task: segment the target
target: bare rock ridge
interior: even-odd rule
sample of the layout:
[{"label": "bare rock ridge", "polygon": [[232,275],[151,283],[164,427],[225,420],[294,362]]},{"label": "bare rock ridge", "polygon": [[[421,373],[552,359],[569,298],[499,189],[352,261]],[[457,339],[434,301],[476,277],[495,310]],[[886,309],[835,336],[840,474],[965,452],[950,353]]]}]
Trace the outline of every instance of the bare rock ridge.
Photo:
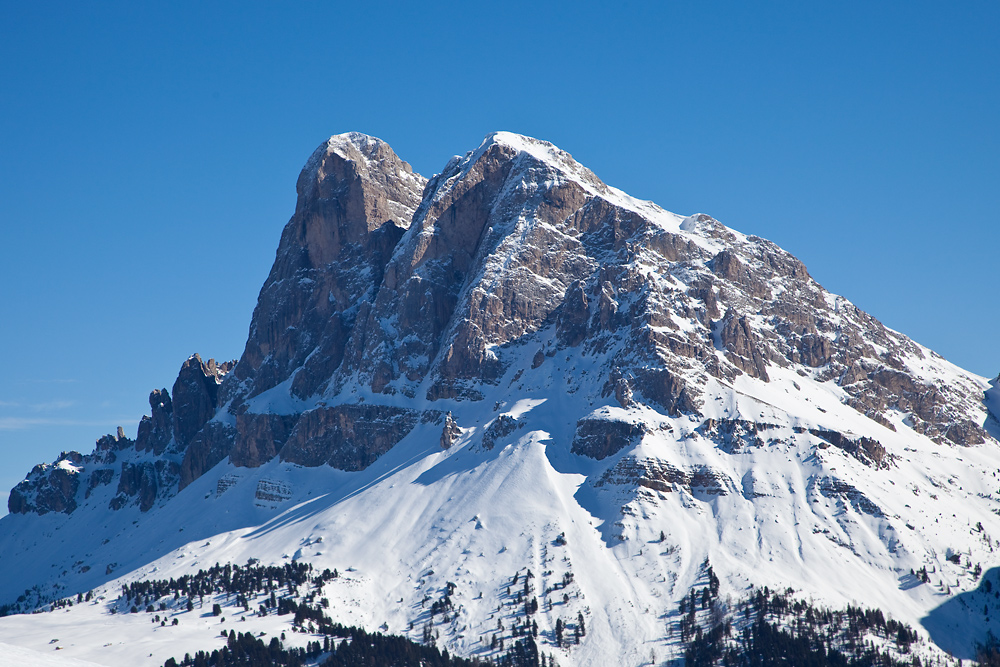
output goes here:
[{"label": "bare rock ridge", "polygon": [[107,435],[99,438],[92,454],[84,455],[76,451],[64,452],[53,464],[38,464],[26,478],[11,491],[8,502],[9,512],[19,514],[58,512],[70,513],[97,490],[117,480],[117,491],[108,504],[113,510],[137,504],[143,512],[149,510],[157,500],[168,498],[176,493],[182,464],[193,434],[200,434],[217,409],[218,386],[236,362],[217,363],[213,358],[205,362],[196,354],[184,362],[172,389],[174,401],[167,389],[154,390],[149,397],[151,415],[142,417],[135,440],[127,438],[120,426],[116,435]]},{"label": "bare rock ridge", "polygon": [[[595,361],[585,380],[568,371],[560,386],[571,392],[590,382],[614,408],[702,419],[705,433],[724,447],[751,446],[768,426],[752,421],[721,422],[703,417],[706,385],[734,388],[744,380],[768,384],[779,368],[840,388],[844,403],[888,429],[910,428],[942,445],[972,446],[987,442],[990,416],[981,386],[970,380],[942,383],[932,370],[942,359],[815,283],[801,262],[769,241],[733,231],[706,215],[678,216],[607,186],[565,152],[546,142],[507,133],[493,133],[474,151],[453,159],[430,181],[417,174],[381,140],[353,132],[332,137],[312,154],[298,178],[296,209],[281,235],[274,263],[260,293],[240,361],[221,364],[194,355],[184,363],[171,391],[154,390],[135,440],[106,435],[89,456],[71,452],[35,469],[9,495],[11,513],[71,512],[99,487],[113,486],[112,509],[136,505],[145,512],[225,460],[241,467],[257,467],[275,458],[301,465],[363,470],[424,421],[444,424],[440,446],[448,448],[463,431],[450,415],[453,406],[480,400],[506,386],[510,391],[554,372],[549,359],[572,351]],[[601,461],[642,440],[650,427],[631,419],[603,419],[579,413],[572,452]],[[629,456],[615,460],[605,477],[631,477],[656,490],[681,485],[731,492],[707,470],[685,471]],[[840,434],[832,422],[813,435],[877,468],[892,465],[877,441]],[[522,426],[516,416],[502,415],[481,436],[487,449]]]},{"label": "bare rock ridge", "polygon": [[315,151],[298,178],[296,212],[283,231],[272,270],[260,292],[245,350],[232,380],[223,389],[224,401],[232,401],[231,412],[238,415],[246,410],[246,401],[295,376],[290,392],[303,398],[322,390],[343,361],[364,303],[373,302],[394,249],[409,225],[426,183],[381,140],[354,133],[333,137]]}]

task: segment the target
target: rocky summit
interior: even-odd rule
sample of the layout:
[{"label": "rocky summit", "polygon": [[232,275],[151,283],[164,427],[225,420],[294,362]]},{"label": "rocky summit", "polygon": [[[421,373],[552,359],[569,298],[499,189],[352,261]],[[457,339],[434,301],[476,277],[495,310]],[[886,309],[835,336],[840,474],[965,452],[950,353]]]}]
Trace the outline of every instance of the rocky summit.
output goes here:
[{"label": "rocky summit", "polygon": [[[499,131],[426,180],[379,139],[356,133],[333,136],[311,155],[297,181],[298,200],[253,313],[245,349],[236,363],[188,358],[171,390],[154,390],[134,441],[119,433],[99,439],[93,453],[64,452],[53,464],[40,464],[11,492],[0,534],[5,573],[21,567],[28,577],[0,577],[0,603],[24,612],[67,594],[151,576],[151,568],[178,575],[190,568],[177,554],[198,552],[197,562],[290,558],[264,534],[295,544],[322,538],[327,546],[313,556],[300,548],[294,559],[355,569],[369,598],[351,620],[445,647],[454,654],[489,659],[525,636],[517,609],[505,611],[513,574],[544,607],[524,612],[536,626],[531,642],[560,664],[644,664],[652,654],[682,660],[696,624],[712,626],[684,603],[698,585],[736,609],[747,592],[766,586],[812,603],[871,606],[917,629],[925,657],[968,656],[1000,619],[986,585],[999,547],[1000,395],[995,383],[962,370],[816,283],[802,262],[769,241],[734,231],[705,214],[679,216],[608,186],[565,152],[543,141]],[[444,623],[424,606],[439,588],[449,590]],[[589,629],[563,645],[563,622]],[[883,650],[902,660],[911,648],[898,643]],[[210,538],[228,545],[222,552],[194,545]],[[162,664],[169,645],[150,647]]]}]

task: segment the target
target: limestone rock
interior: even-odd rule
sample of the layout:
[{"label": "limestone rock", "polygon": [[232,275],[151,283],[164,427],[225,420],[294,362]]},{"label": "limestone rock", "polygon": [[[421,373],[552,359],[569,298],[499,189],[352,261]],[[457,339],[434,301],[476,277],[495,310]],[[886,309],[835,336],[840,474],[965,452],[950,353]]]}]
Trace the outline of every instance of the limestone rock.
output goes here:
[{"label": "limestone rock", "polygon": [[811,429],[810,432],[836,447],[843,450],[867,465],[877,468],[888,468],[893,464],[892,459],[887,453],[884,447],[876,440],[868,437],[852,438],[839,432],[828,429]]},{"label": "limestone rock", "polygon": [[832,477],[823,477],[816,485],[822,495],[828,498],[835,498],[846,501],[853,506],[860,512],[879,518],[886,516],[881,508],[854,486],[842,480]]},{"label": "limestone rock", "polygon": [[613,330],[619,323],[617,316],[619,307],[619,304],[616,299],[616,293],[613,284],[607,280],[602,282],[596,316],[596,323],[601,329],[608,330]]},{"label": "limestone rock", "polygon": [[576,280],[567,291],[561,307],[556,331],[561,343],[566,346],[575,347],[581,344],[587,336],[587,322],[589,318],[589,305],[582,281]]},{"label": "limestone rock", "polygon": [[637,442],[648,431],[644,425],[606,419],[583,419],[578,421],[571,452],[599,460],[606,458]]},{"label": "limestone rock", "polygon": [[697,432],[716,443],[721,450],[731,454],[746,450],[747,448],[762,447],[766,445],[764,433],[772,429],[776,429],[779,425],[758,422],[741,419],[720,419],[708,418],[698,427]]},{"label": "limestone rock", "polygon": [[145,512],[151,508],[156,497],[158,489],[158,482],[155,465],[151,462],[143,462],[139,464],[123,463],[116,496],[111,502],[111,509],[120,509],[129,501],[129,497],[134,496],[138,497],[141,510]]},{"label": "limestone rock", "polygon": [[42,515],[52,512],[72,513],[77,506],[76,496],[80,485],[80,469],[84,456],[77,452],[65,452],[52,464],[40,464],[35,466],[26,478],[12,489],[8,499],[8,511],[12,514],[22,514],[35,513]]},{"label": "limestone rock", "polygon": [[155,454],[162,454],[173,437],[173,407],[169,392],[165,389],[153,390],[149,397],[149,403],[151,410],[151,415],[142,417],[138,428],[135,446],[137,451],[151,451]]},{"label": "limestone rock", "polygon": [[236,411],[240,403],[287,380],[297,369],[292,392],[305,398],[325,385],[342,360],[356,322],[359,303],[373,300],[392,252],[410,222],[426,183],[381,140],[354,133],[332,137],[315,151],[298,178],[296,212],[284,228],[273,267],[261,291],[254,314],[245,350],[235,369],[233,381],[223,387],[223,402],[232,400]]},{"label": "limestone rock", "polygon": [[182,365],[172,390],[172,429],[179,448],[184,450],[194,436],[215,413],[218,406],[218,386],[236,362],[217,364],[214,358],[205,363],[196,352]]},{"label": "limestone rock", "polygon": [[374,405],[342,405],[329,408],[319,408],[303,413],[281,451],[281,460],[313,467],[325,464],[346,471],[362,470],[391,448],[410,432],[418,421],[418,413],[408,409]]},{"label": "limestone rock", "polygon": [[721,472],[704,465],[695,466],[689,470],[684,470],[659,459],[625,456],[593,483],[597,488],[609,485],[624,485],[652,490],[661,493],[670,493],[682,489],[693,495],[697,493],[713,496],[727,495],[735,491],[735,484]]},{"label": "limestone rock", "polygon": [[492,451],[497,441],[508,436],[514,432],[519,426],[518,420],[512,416],[507,414],[502,414],[497,416],[484,432],[482,443],[484,448]]},{"label": "limestone rock", "polygon": [[[644,398],[670,415],[675,416],[681,413],[698,414],[699,404],[686,382],[676,376],[666,369],[655,369],[647,368],[636,371],[634,387],[640,392]],[[623,389],[622,393],[628,395],[627,391]]]},{"label": "limestone rock", "polygon": [[821,335],[815,334],[808,334],[800,338],[798,348],[800,355],[801,363],[811,367],[820,367],[830,363],[833,355],[833,346],[829,339]]},{"label": "limestone rock", "polygon": [[114,477],[115,470],[111,468],[101,468],[91,472],[85,494],[85,498],[89,498],[93,491],[99,487],[110,484]]},{"label": "limestone rock", "polygon": [[769,380],[766,368],[766,364],[762,351],[762,346],[745,316],[737,316],[731,310],[722,322],[719,332],[720,341],[726,352],[727,358],[736,366],[753,377],[766,381]]},{"label": "limestone rock", "polygon": [[440,443],[442,449],[449,449],[454,443],[461,433],[461,430],[457,423],[454,419],[451,412],[447,412],[444,418],[444,425],[441,436]]},{"label": "limestone rock", "polygon": [[234,442],[229,454],[230,462],[239,467],[258,467],[274,458],[283,447],[300,415],[262,414],[246,412],[236,417],[236,422]]},{"label": "limestone rock", "polygon": [[181,464],[179,485],[178,490],[182,490],[193,481],[229,456],[233,448],[237,433],[235,428],[221,422],[208,422],[193,437],[186,450]]}]

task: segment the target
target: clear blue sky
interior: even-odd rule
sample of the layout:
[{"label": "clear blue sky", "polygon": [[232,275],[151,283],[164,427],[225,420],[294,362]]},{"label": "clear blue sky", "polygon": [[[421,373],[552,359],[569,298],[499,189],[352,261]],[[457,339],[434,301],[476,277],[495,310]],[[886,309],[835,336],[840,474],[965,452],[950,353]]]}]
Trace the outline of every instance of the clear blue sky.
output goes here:
[{"label": "clear blue sky", "polygon": [[1000,239],[1000,3],[994,2],[577,2],[466,2],[0,3],[0,345],[0,495],[33,466],[71,448],[89,452],[95,439],[121,423],[132,436],[152,387],[169,387],[186,356],[239,357],[259,287],[267,275],[281,229],[293,210],[295,177],[310,152],[330,134],[356,130],[382,137],[419,172],[430,176],[493,130],[505,129],[554,141],[611,184],[680,213],[707,212],[737,230],[770,238],[802,259],[819,282],[964,367],[991,378],[1000,372],[997,253]]}]

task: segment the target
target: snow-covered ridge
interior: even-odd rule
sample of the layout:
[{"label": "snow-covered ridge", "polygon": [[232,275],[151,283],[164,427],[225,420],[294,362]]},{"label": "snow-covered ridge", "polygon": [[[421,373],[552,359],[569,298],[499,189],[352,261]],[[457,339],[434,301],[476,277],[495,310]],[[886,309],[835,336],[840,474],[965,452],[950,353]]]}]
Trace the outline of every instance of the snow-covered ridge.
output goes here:
[{"label": "snow-covered ridge", "polygon": [[589,169],[579,163],[567,152],[546,141],[506,131],[499,131],[490,134],[485,137],[480,147],[466,155],[465,159],[459,159],[460,163],[467,166],[473,164],[493,145],[503,145],[528,156],[552,169],[564,178],[580,185],[591,196],[600,197],[615,205],[637,213],[659,224],[666,230],[677,231],[683,228],[681,224],[685,218],[665,210],[653,202],[637,199],[618,189],[604,183]]},{"label": "snow-covered ridge", "polygon": [[362,154],[371,152],[373,148],[379,145],[384,145],[383,140],[358,132],[349,132],[331,136],[326,143],[326,151],[336,151],[346,158],[352,157],[345,150],[347,146],[352,146],[362,151]]}]

